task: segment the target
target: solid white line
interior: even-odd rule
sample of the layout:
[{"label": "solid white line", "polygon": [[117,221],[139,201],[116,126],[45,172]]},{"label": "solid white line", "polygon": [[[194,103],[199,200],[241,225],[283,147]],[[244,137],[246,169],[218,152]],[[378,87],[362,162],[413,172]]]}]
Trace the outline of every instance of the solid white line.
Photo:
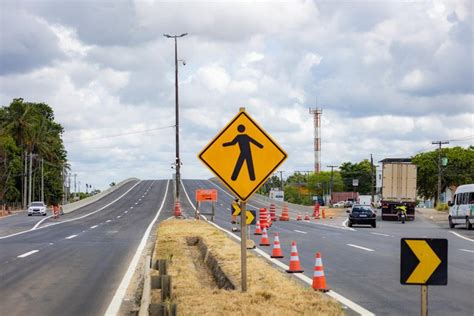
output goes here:
[{"label": "solid white line", "polygon": [[44,218],[40,221],[32,228],[30,229],[33,230],[34,230],[46,220],[52,217],[54,215],[49,215],[51,216],[48,216]]},{"label": "solid white line", "polygon": [[373,251],[375,250],[368,248],[367,248],[360,246],[352,244],[346,244],[349,246],[364,250],[372,252]]},{"label": "solid white line", "polygon": [[474,240],[461,235],[455,232],[450,231],[450,233],[451,233],[459,237],[468,241],[474,242]]},{"label": "solid white line", "polygon": [[308,233],[303,231],[297,230],[293,230],[296,232],[304,234],[306,234]]},{"label": "solid white line", "polygon": [[[138,185],[142,181],[138,181],[138,182],[118,198],[106,205],[92,212],[79,217],[51,224],[43,227],[39,227],[38,229],[42,229],[65,223],[74,221],[85,218],[98,212],[101,211],[116,202],[122,198],[131,191],[134,187]],[[33,231],[31,230],[26,230],[9,235],[0,237],[0,240],[12,237],[23,234],[29,232]]]},{"label": "solid white line", "polygon": [[16,257],[20,258],[24,258],[37,252],[39,252],[39,250],[32,250],[32,251],[25,253]]},{"label": "solid white line", "polygon": [[389,237],[393,237],[391,235],[380,233],[375,232],[371,232],[371,234],[383,236]]},{"label": "solid white line", "polygon": [[116,316],[118,313],[127,289],[138,264],[141,254],[144,248],[145,248],[146,242],[153,226],[157,220],[163,208],[166,199],[170,181],[168,180],[164,196],[160,207],[157,212],[155,217],[149,225],[140,243],[130,264],[128,269],[115,293],[115,294],[106,311],[104,315]]},{"label": "solid white line", "polygon": [[93,225],[95,226],[91,226],[90,229],[93,229],[99,226],[97,225]]},{"label": "solid white line", "polygon": [[71,239],[76,237],[79,235],[75,234],[77,235],[72,235],[65,238],[66,239]]},{"label": "solid white line", "polygon": [[467,252],[474,253],[474,251],[472,250],[462,249],[458,249],[461,251]]},{"label": "solid white line", "polygon": [[[375,316],[375,314],[369,311],[356,303],[337,293],[331,290],[325,294],[335,299],[341,303],[341,304],[345,305],[359,314],[365,316]],[[254,251],[256,252],[269,261],[283,269],[288,271],[289,267],[278,260],[271,258],[267,253],[257,247]],[[240,237],[225,229],[212,222],[207,222],[210,224],[229,235],[231,237],[239,241],[240,241]],[[308,277],[303,274],[294,274],[293,276],[298,278],[303,281],[308,285],[312,285],[312,279]],[[184,190],[185,194],[190,202],[190,205],[195,209],[194,205],[191,201],[183,185]],[[216,186],[222,190],[217,184]]]}]

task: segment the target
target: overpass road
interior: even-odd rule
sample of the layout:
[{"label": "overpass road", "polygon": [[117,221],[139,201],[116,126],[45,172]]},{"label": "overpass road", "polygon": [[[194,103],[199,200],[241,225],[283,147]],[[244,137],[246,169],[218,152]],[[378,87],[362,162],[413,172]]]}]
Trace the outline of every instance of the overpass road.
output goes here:
[{"label": "overpass road", "polygon": [[[306,276],[312,278],[315,252],[321,252],[328,285],[335,291],[375,314],[380,315],[416,315],[420,313],[420,286],[401,286],[400,281],[400,238],[408,237],[447,238],[449,243],[448,262],[448,286],[429,286],[429,315],[472,315],[474,308],[474,239],[462,236],[462,230],[454,230],[458,235],[453,234],[451,230],[441,228],[419,215],[416,220],[403,225],[397,222],[378,221],[378,228],[360,227],[349,228],[343,225],[345,217],[308,222],[302,221],[274,222],[269,234],[273,242],[273,232],[279,232],[281,246],[286,258],[280,260],[288,266],[291,240],[297,241],[300,261]],[[183,184],[193,204],[195,190],[199,188],[218,188],[219,199],[214,223],[231,232],[230,207],[233,197],[220,183],[204,180],[184,180]],[[256,209],[270,206],[267,202],[255,196],[248,201],[248,209]],[[185,201],[184,206],[185,211],[192,215],[193,209],[189,201]],[[272,247],[259,247],[270,255]],[[254,227],[253,225],[251,236],[258,244],[259,240],[253,235]],[[295,219],[295,214],[290,212],[291,219]],[[202,204],[205,213],[206,202]]]},{"label": "overpass road", "polygon": [[[147,228],[156,216],[164,198],[163,208],[157,221],[170,216],[173,202],[171,189],[167,190],[168,180],[159,181],[139,181],[128,184],[94,203],[61,217],[59,221],[51,219],[45,220],[36,230],[30,230],[33,223],[27,216],[25,221],[17,215],[8,220],[2,219],[0,226],[0,267],[0,315],[103,315],[112,299]],[[7,232],[8,222],[15,223]]]}]

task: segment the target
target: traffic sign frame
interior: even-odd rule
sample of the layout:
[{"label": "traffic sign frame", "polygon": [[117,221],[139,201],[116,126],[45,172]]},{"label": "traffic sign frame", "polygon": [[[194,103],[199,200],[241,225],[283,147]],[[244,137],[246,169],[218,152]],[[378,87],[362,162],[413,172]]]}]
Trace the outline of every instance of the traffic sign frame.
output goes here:
[{"label": "traffic sign frame", "polygon": [[[250,117],[245,111],[241,109],[237,115],[219,132],[203,150],[199,153],[198,158],[221,180],[228,189],[232,192],[238,197],[240,201],[245,202],[261,187],[271,174],[273,174],[278,167],[286,160],[288,156],[286,152],[273,140],[271,136],[266,133],[259,125],[255,120]],[[273,167],[269,169],[263,177],[256,182],[253,188],[248,193],[244,194],[234,187],[234,185],[217,171],[207,160],[203,157],[208,150],[213,146],[214,146],[217,141],[236,121],[243,116],[249,120],[258,131],[265,136],[268,141],[281,153],[282,157],[279,161],[277,161]]]}]

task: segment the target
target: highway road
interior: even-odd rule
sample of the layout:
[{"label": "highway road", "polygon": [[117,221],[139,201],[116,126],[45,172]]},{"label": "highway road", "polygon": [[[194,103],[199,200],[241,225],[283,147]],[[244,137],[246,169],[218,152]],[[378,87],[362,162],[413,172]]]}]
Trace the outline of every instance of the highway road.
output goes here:
[{"label": "highway road", "polygon": [[173,191],[166,180],[158,181],[137,181],[126,184],[110,194],[95,202],[73,212],[62,216],[59,220],[47,219],[35,228],[44,218],[16,215],[0,220],[0,315],[104,315],[130,264],[146,230],[160,211],[158,222],[171,216],[173,201]]},{"label": "highway road", "polygon": [[[418,216],[415,221],[406,223],[379,221],[377,228],[363,227],[348,228],[343,225],[344,217],[308,222],[292,220],[288,222],[275,222],[270,230],[271,242],[275,231],[279,233],[282,249],[286,257],[280,261],[288,265],[291,241],[295,240],[298,244],[299,256],[305,275],[312,278],[315,252],[321,252],[327,281],[330,288],[373,313],[380,315],[416,315],[420,313],[420,286],[401,286],[400,281],[400,239],[406,237],[448,238],[448,286],[429,286],[429,315],[472,315],[474,310],[474,239],[469,238],[470,234],[462,229],[444,229],[434,224],[428,219]],[[232,227],[230,220],[230,204],[233,198],[221,184],[205,180],[184,180],[183,184],[193,204],[195,190],[199,188],[217,188],[219,196],[215,220],[216,224],[229,231]],[[248,209],[257,209],[261,207],[269,207],[268,203],[254,196],[248,203]],[[189,200],[181,198],[185,213],[192,215],[194,211]],[[204,212],[210,209],[210,203],[202,203]],[[272,247],[259,247],[270,255]],[[296,214],[290,210],[290,216],[294,219]],[[259,239],[253,237],[254,226],[251,237],[258,243]]]}]

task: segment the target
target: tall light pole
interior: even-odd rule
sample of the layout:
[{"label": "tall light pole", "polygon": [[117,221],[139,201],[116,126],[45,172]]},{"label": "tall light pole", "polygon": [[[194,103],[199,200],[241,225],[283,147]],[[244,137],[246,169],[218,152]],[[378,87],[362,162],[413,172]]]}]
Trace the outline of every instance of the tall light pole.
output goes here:
[{"label": "tall light pole", "polygon": [[438,145],[438,176],[437,193],[436,206],[438,206],[440,202],[441,188],[441,148],[443,144],[449,144],[449,141],[432,141],[433,146],[434,145]]},{"label": "tall light pole", "polygon": [[176,199],[179,199],[179,195],[180,175],[180,168],[181,162],[180,164],[179,145],[179,108],[178,85],[178,69],[177,46],[177,39],[185,36],[189,33],[184,33],[180,35],[173,35],[163,34],[165,37],[174,39],[175,47],[175,119],[176,125],[175,123],[176,135],[176,156],[175,160],[176,170]]}]

